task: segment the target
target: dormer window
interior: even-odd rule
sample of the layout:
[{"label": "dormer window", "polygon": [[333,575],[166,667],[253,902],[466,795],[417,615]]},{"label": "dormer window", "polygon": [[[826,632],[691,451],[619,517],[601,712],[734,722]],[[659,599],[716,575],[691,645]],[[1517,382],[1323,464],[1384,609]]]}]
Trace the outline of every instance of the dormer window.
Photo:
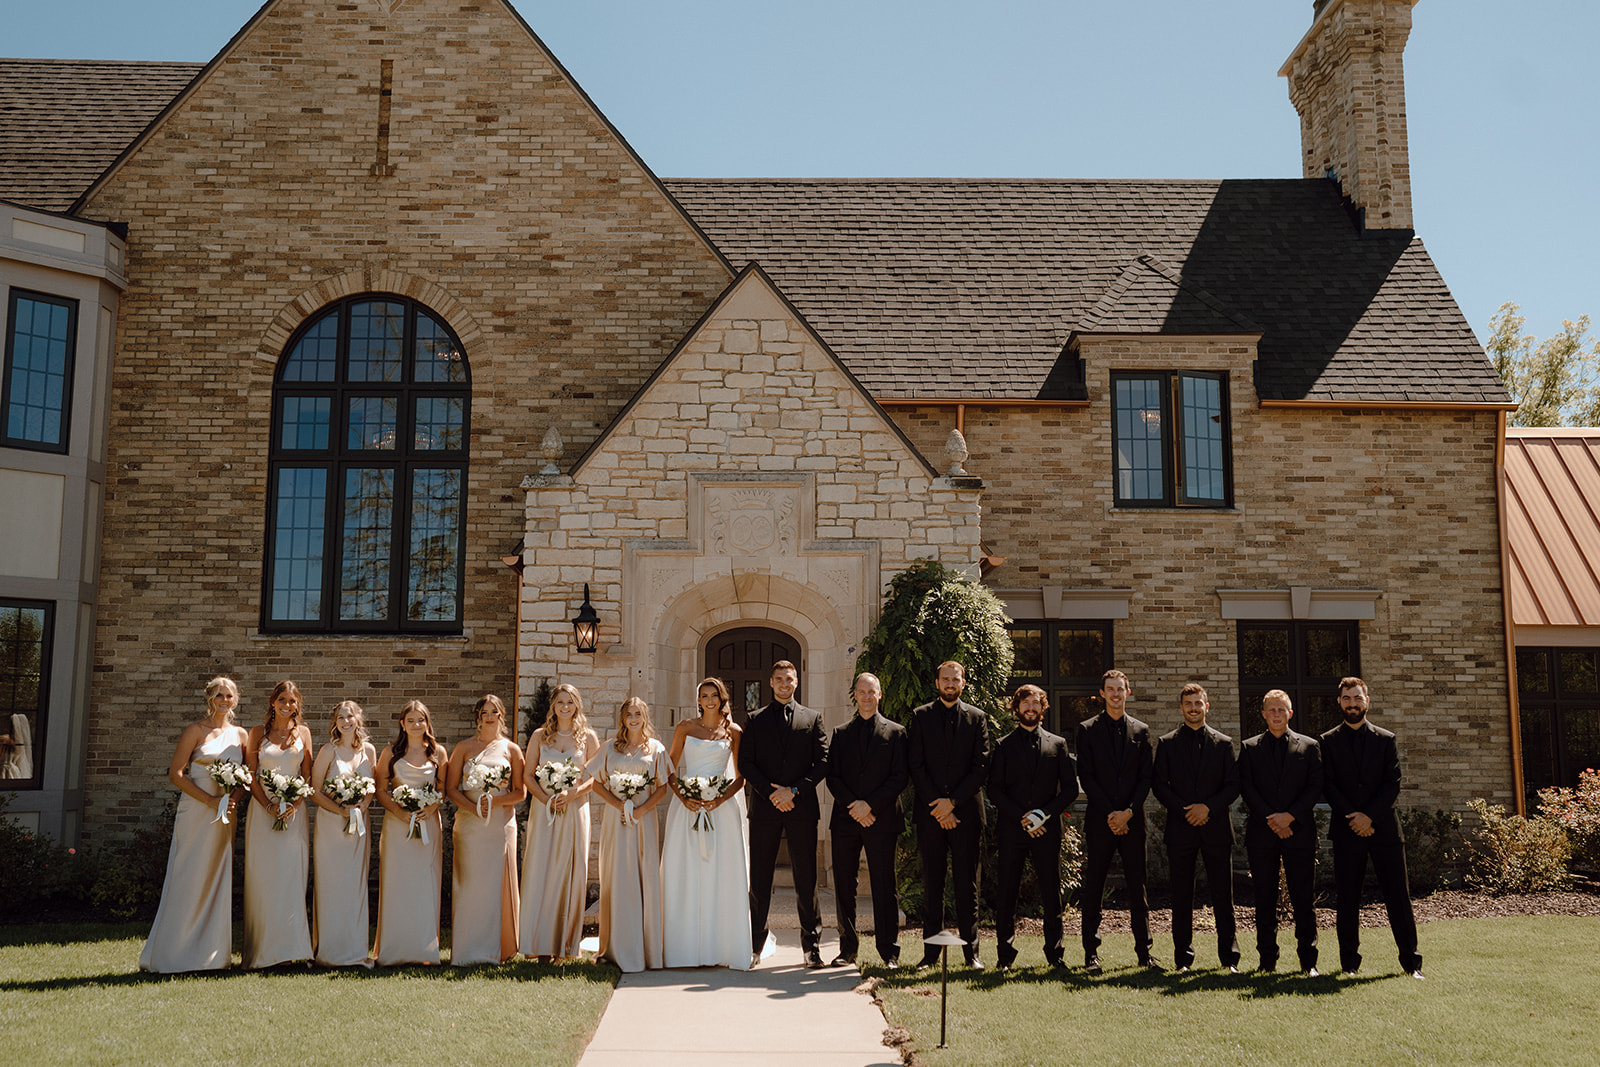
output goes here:
[{"label": "dormer window", "polygon": [[1226,373],[1172,372],[1149,373],[1114,372],[1111,377],[1115,468],[1114,502],[1117,507],[1198,507],[1223,508],[1231,506],[1231,451],[1229,437]]}]

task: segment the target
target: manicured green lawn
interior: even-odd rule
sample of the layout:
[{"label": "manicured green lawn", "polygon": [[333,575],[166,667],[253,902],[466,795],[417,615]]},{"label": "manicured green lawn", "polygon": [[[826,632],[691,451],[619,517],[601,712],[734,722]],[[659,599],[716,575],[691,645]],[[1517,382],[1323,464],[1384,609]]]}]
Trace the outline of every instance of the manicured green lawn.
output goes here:
[{"label": "manicured green lawn", "polygon": [[613,967],[590,964],[551,966],[520,961],[496,967],[454,969],[450,966],[330,971],[303,967],[197,976],[154,976],[137,973],[137,957],[149,926],[145,925],[0,927],[0,1062],[32,1067],[129,1064],[198,1067],[209,1064],[276,1063],[300,1065],[439,1064],[458,1063],[568,1065],[576,1063],[597,1024],[619,973]]},{"label": "manicured green lawn", "polygon": [[[947,1049],[939,1050],[938,971],[908,974],[863,968],[884,979],[879,989],[890,1022],[913,1032],[912,1047],[929,1067],[952,1065],[1141,1065],[1271,1065],[1275,1067],[1394,1067],[1401,1064],[1565,1067],[1600,1064],[1600,918],[1521,917],[1426,923],[1420,929],[1427,981],[1418,982],[1400,972],[1388,929],[1363,930],[1363,973],[1355,979],[1197,970],[1183,975],[1136,970],[1129,936],[1109,937],[1101,951],[1105,975],[1090,979],[1079,967],[1055,973],[1044,968],[1041,939],[1020,940],[1022,968],[1008,976],[951,970]],[[1334,931],[1321,931],[1322,962],[1338,968]],[[1214,946],[1196,932],[1200,965],[1215,965]],[[1244,967],[1255,965],[1254,945],[1246,934]],[[1281,931],[1285,962],[1293,960],[1292,937]],[[1069,929],[1069,963],[1079,954]],[[1157,940],[1170,962],[1170,943]],[[983,952],[992,966],[992,943]]]}]

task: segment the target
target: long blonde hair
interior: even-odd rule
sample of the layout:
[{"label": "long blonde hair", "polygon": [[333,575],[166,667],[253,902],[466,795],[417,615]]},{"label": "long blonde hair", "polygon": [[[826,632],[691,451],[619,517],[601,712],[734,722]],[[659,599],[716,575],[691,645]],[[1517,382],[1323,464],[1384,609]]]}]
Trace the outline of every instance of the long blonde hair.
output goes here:
[{"label": "long blonde hair", "polygon": [[563,683],[554,688],[551,695],[551,704],[545,721],[538,731],[542,740],[553,741],[559,734],[559,724],[554,705],[555,696],[564,692],[571,695],[576,705],[572,718],[572,734],[580,749],[584,747],[583,736],[588,728],[581,695],[574,685]]},{"label": "long blonde hair", "polygon": [[644,719],[642,731],[644,741],[648,748],[648,741],[656,738],[651,715],[647,703],[636,696],[627,699],[621,706],[618,713],[616,733],[612,743],[615,750],[619,753],[626,753],[628,749],[628,730],[626,722],[626,715],[630,708],[637,706],[644,710]]},{"label": "long blonde hair", "polygon": [[235,724],[235,712],[237,707],[239,692],[239,688],[235,680],[230,677],[219,675],[208,681],[205,686],[205,696],[207,708],[207,715],[209,719],[210,712],[209,705],[212,698],[221,691],[224,686],[231,688],[236,698],[234,707],[227,712],[227,721],[229,725]]}]

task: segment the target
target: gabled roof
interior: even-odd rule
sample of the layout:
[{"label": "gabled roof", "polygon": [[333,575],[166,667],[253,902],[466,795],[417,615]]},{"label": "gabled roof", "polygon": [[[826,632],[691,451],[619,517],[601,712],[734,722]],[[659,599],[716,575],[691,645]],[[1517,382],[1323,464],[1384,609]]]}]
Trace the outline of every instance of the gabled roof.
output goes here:
[{"label": "gabled roof", "polygon": [[[1138,255],[1154,256],[1178,273],[1187,292],[1205,292],[1262,331],[1256,389],[1264,400],[1360,403],[1509,404],[1491,365],[1422,245],[1407,233],[1361,234],[1332,182],[1318,179],[1195,181],[915,179],[669,179],[666,184],[736,265],[756,258],[880,400],[926,396],[1021,399],[1059,396],[1064,375],[1052,376],[1069,335]],[[1186,324],[1191,302],[1177,301],[1160,324],[1163,330]]]},{"label": "gabled roof", "polygon": [[1202,288],[1185,283],[1180,273],[1151,255],[1141,255],[1127,265],[1076,326],[1075,332],[1201,334],[1260,333],[1262,329],[1252,321],[1234,313],[1221,301]]},{"label": "gabled roof", "polygon": [[63,213],[202,69],[204,64],[68,60],[0,59],[0,199]]},{"label": "gabled roof", "polygon": [[1600,429],[1508,429],[1505,452],[1505,503],[1503,529],[1509,563],[1506,578],[1514,626],[1600,626]]}]

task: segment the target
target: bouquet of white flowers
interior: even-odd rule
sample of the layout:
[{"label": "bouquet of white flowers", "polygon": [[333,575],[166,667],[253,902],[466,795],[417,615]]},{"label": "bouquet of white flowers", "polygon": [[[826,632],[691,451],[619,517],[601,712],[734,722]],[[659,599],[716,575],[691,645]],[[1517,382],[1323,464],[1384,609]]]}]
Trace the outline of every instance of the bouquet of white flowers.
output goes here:
[{"label": "bouquet of white flowers", "polygon": [[395,787],[392,793],[392,798],[402,809],[412,813],[407,832],[408,839],[420,838],[424,844],[431,844],[425,821],[419,822],[418,814],[426,808],[441,803],[443,797],[434,785],[428,784],[416,788],[402,784]]},{"label": "bouquet of white flowers", "polygon": [[[723,775],[680,778],[676,779],[676,788],[679,794],[687,800],[705,802],[711,802],[719,799],[730,780]],[[713,829],[710,813],[703,808],[697,811],[692,827],[696,831]]]},{"label": "bouquet of white flowers", "polygon": [[375,791],[375,784],[372,778],[353,773],[331,776],[323,782],[323,792],[337,803],[348,808],[347,822],[345,833],[351,835],[359,835],[365,832],[364,820],[360,808],[355,806]]},{"label": "bouquet of white flowers", "polygon": [[207,768],[208,774],[222,791],[218,804],[217,813],[212,822],[228,823],[227,807],[230,793],[236,789],[249,787],[253,781],[253,776],[247,766],[232,760],[217,760]]},{"label": "bouquet of white flowers", "polygon": [[466,764],[461,780],[462,792],[480,792],[475,808],[481,818],[487,819],[492,806],[490,799],[491,794],[500,793],[509,789],[511,777],[510,764],[486,763],[475,757]]},{"label": "bouquet of white flowers", "polygon": [[287,775],[282,772],[268,769],[261,772],[262,786],[268,797],[278,802],[278,812],[273,824],[274,831],[284,831],[287,827],[289,806],[311,793],[313,789],[303,777]]},{"label": "bouquet of white flowers", "polygon": [[[583,768],[571,757],[561,761],[548,761],[538,766],[535,771],[535,779],[546,792],[551,800],[558,794],[575,786],[582,780]],[[547,801],[546,805],[547,821],[553,823],[557,810]]]},{"label": "bouquet of white flowers", "polygon": [[654,772],[648,772],[643,774],[627,772],[614,772],[607,778],[607,787],[612,794],[623,801],[622,823],[625,826],[633,822],[633,799],[655,786]]}]

